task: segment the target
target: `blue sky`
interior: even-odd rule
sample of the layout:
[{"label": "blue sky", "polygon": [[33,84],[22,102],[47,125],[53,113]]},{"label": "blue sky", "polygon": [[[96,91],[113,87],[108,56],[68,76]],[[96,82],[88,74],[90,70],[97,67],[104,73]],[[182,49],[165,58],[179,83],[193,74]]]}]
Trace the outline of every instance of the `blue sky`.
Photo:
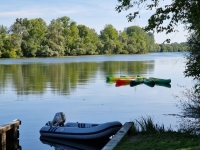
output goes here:
[{"label": "blue sky", "polygon": [[[151,12],[144,9],[141,12],[141,17],[132,22],[127,22],[126,16],[129,12],[125,11],[121,13],[115,12],[115,8],[118,3],[118,0],[33,0],[2,0],[0,6],[0,25],[3,25],[9,27],[14,23],[16,18],[29,18],[27,19],[42,18],[48,25],[52,19],[57,19],[58,17],[67,16],[78,24],[82,24],[88,27],[93,28],[99,33],[103,30],[106,24],[111,24],[119,31],[123,31],[125,27],[128,27],[133,25],[137,25],[143,28],[147,24],[147,20],[151,13]],[[163,33],[161,34],[154,34],[156,43],[162,43],[165,39],[170,38],[172,42],[178,42],[178,43],[186,41],[186,32],[183,31],[183,27],[181,25],[177,28],[180,32],[167,35]]]}]

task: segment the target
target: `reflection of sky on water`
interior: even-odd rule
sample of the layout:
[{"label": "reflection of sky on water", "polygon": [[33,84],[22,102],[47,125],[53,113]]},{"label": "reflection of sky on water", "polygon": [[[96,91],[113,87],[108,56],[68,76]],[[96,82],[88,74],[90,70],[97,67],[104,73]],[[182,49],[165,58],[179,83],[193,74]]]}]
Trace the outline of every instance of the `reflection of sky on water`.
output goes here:
[{"label": "reflection of sky on water", "polygon": [[[166,54],[161,53],[157,53],[143,54],[125,55],[110,55],[92,56],[77,56],[73,57],[73,56],[58,58],[42,58],[42,63],[48,64],[55,63],[61,63],[66,62],[64,63],[79,62],[95,62],[114,61],[146,61],[153,60],[168,59],[175,58],[179,59],[183,57],[185,53],[181,53],[175,52],[173,53],[164,53]],[[6,59],[2,58],[1,60],[0,58],[0,64],[23,64],[36,63],[41,62],[41,58],[32,58],[14,59]]]},{"label": "reflection of sky on water", "polygon": [[[0,124],[3,124],[17,118],[23,121],[20,127],[20,144],[23,149],[39,149],[48,150],[53,149],[43,144],[39,141],[39,130],[47,121],[51,120],[56,112],[64,112],[66,116],[66,121],[75,122],[80,122],[99,123],[118,120],[123,123],[137,119],[141,116],[152,116],[156,123],[164,123],[167,127],[176,125],[177,118],[173,116],[166,116],[162,114],[176,114],[180,112],[174,105],[179,102],[173,98],[172,94],[179,94],[180,90],[178,84],[182,85],[193,86],[190,78],[184,78],[183,72],[184,68],[184,59],[180,59],[180,55],[176,54],[177,56],[171,59],[172,54],[167,53],[165,57],[161,54],[154,53],[156,54],[134,56],[134,60],[137,60],[141,56],[150,60],[156,57],[155,61],[145,61],[145,63],[149,63],[155,67],[144,72],[144,76],[149,77],[172,78],[171,88],[156,86],[152,88],[142,84],[134,87],[126,86],[115,87],[115,83],[106,83],[106,76],[105,72],[102,72],[102,61],[105,57],[95,57],[95,58],[100,58],[97,71],[91,75],[91,79],[89,79],[85,82],[78,82],[76,88],[70,89],[69,93],[65,94],[59,92],[58,89],[52,89],[50,83],[47,83],[47,87],[43,93],[36,93],[25,95],[18,95],[13,86],[13,84],[10,78],[6,82],[6,87],[0,91],[0,111],[1,109],[0,118]],[[119,60],[119,56],[105,56],[112,60]],[[81,59],[82,62],[89,57],[77,57],[74,61]],[[129,60],[132,56],[127,56],[127,58],[121,57],[122,61]],[[127,73],[122,71],[115,74],[118,76]],[[50,60],[58,61],[48,58],[43,60],[48,62]],[[11,63],[16,60],[10,59]],[[93,61],[93,58],[89,61]]]}]

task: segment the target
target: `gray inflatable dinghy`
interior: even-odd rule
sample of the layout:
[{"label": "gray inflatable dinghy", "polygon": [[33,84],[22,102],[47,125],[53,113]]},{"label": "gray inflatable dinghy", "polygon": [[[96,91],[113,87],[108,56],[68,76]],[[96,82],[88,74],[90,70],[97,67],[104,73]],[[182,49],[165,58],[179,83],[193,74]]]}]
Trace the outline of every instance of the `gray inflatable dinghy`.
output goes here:
[{"label": "gray inflatable dinghy", "polygon": [[70,139],[89,140],[95,139],[108,138],[114,135],[122,126],[122,125],[119,121],[115,121],[103,123],[102,124],[88,123],[82,123],[74,122],[76,123],[70,122],[64,124],[66,118],[63,112],[57,112],[53,120],[46,123],[46,125],[41,128],[40,131],[41,136],[53,137]]}]

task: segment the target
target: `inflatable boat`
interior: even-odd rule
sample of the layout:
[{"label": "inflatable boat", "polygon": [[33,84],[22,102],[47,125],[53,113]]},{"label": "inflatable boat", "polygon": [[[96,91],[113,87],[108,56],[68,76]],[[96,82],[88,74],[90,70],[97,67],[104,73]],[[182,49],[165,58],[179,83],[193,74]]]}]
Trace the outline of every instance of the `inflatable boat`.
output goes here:
[{"label": "inflatable boat", "polygon": [[82,123],[74,122],[76,123],[70,122],[64,124],[65,120],[65,115],[61,112],[58,113],[57,112],[53,120],[46,123],[46,125],[41,128],[40,131],[41,136],[53,137],[60,138],[73,139],[86,140],[99,139],[104,138],[108,138],[115,134],[122,126],[122,125],[119,121],[115,121],[103,123],[102,124],[88,123]]}]

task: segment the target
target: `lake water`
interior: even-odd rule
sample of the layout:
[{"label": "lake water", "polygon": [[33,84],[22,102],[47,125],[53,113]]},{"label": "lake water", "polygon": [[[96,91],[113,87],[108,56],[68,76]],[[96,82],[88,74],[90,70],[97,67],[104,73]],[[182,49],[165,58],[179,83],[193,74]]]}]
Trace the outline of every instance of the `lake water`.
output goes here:
[{"label": "lake water", "polygon": [[[132,55],[89,56],[58,58],[40,58],[18,59],[0,59],[0,124],[4,124],[15,119],[20,119],[22,123],[19,128],[20,133],[19,144],[24,150],[53,150],[55,148],[41,142],[39,130],[47,121],[52,120],[56,112],[64,112],[66,116],[66,122],[77,122],[102,123],[112,121],[119,121],[123,124],[130,121],[134,121],[142,116],[151,116],[156,124],[163,124],[167,127],[171,126],[174,127],[177,125],[177,118],[173,116],[164,114],[177,114],[181,111],[175,106],[179,101],[173,98],[173,95],[178,95],[182,89],[178,85],[190,87],[195,83],[189,78],[184,78],[183,72],[185,68],[185,60],[182,53],[150,53],[152,54]],[[134,87],[126,86],[115,87],[115,83],[107,83],[105,77],[109,75],[113,75],[117,76],[124,75],[141,75],[147,77],[155,77],[167,79],[171,78],[171,88],[160,86],[154,86],[153,88],[143,84]]]}]

